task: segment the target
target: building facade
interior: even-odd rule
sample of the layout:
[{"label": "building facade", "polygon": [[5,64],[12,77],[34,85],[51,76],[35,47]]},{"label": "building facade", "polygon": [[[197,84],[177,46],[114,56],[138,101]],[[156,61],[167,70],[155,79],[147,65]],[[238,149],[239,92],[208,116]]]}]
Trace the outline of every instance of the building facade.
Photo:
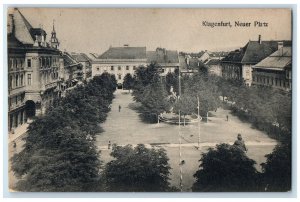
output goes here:
[{"label": "building facade", "polygon": [[246,85],[251,86],[252,82],[252,67],[262,60],[264,59],[277,50],[284,46],[291,44],[291,41],[262,41],[260,34],[257,41],[249,41],[244,47],[234,51],[230,52],[226,57],[221,60],[222,72],[222,76],[227,79],[235,79],[242,80]]},{"label": "building facade", "polygon": [[[27,122],[27,120],[44,113],[46,109],[52,102],[58,93],[57,85],[59,81],[59,74],[61,53],[58,49],[58,40],[51,38],[49,44],[46,40],[47,33],[42,28],[34,28],[26,19],[18,9],[13,9],[8,16],[7,31],[8,29],[8,108],[8,125],[9,131]],[[56,37],[55,31],[53,26],[53,32],[52,37]]]},{"label": "building facade", "polygon": [[92,68],[91,61],[87,55],[83,53],[71,53],[70,55],[79,63],[82,65],[83,80],[89,80],[92,76]]},{"label": "building facade", "polygon": [[272,54],[254,66],[253,67],[253,85],[259,85],[270,86],[277,89],[286,90],[288,91],[291,90],[292,84],[292,60],[291,47],[282,47],[277,51]]}]

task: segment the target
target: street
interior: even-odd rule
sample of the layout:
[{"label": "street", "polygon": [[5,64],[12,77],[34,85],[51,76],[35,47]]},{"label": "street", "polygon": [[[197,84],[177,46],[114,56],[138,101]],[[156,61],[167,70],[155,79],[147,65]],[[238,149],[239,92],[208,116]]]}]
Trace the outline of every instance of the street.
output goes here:
[{"label": "street", "polygon": [[[164,123],[154,124],[143,123],[134,109],[138,104],[133,101],[132,97],[127,91],[117,90],[109,113],[106,122],[100,125],[104,131],[98,135],[96,143],[101,153],[101,159],[106,163],[113,158],[109,156],[108,143],[110,140],[112,144],[123,145],[130,144],[134,145],[139,144],[144,144],[149,147],[162,147],[166,150],[170,160],[169,162],[172,168],[171,172],[170,181],[171,185],[178,187],[179,183],[179,130],[178,126]],[[256,167],[260,172],[260,164],[265,161],[265,154],[271,153],[277,142],[270,138],[264,133],[252,128],[250,124],[242,122],[236,117],[230,114],[230,110],[224,110],[219,108],[216,112],[212,112],[212,117],[209,117],[208,123],[201,122],[200,129],[200,149],[197,149],[198,143],[198,123],[182,126],[181,125],[182,143],[182,160],[186,161],[183,167],[183,191],[189,191],[194,181],[193,175],[198,168],[202,152],[205,152],[209,147],[213,147],[217,144],[224,143],[232,144],[236,139],[237,134],[241,133],[248,149],[247,155],[257,162]],[[229,115],[229,121],[226,121],[226,115]],[[119,113],[119,106],[122,107]]]}]

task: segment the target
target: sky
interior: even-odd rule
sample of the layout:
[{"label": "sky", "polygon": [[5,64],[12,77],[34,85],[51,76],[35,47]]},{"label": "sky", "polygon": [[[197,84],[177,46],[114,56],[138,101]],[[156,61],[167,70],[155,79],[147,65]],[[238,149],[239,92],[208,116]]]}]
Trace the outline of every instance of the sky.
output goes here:
[{"label": "sky", "polygon": [[[148,50],[154,50],[158,47],[168,48],[166,49],[188,52],[198,52],[202,50],[208,50],[212,51],[223,50],[233,50],[243,46],[250,40],[257,40],[259,34],[263,40],[291,40],[291,11],[288,9],[182,9],[162,9],[120,8],[118,9],[102,8],[18,8],[33,27],[41,27],[48,33],[47,40],[50,38],[52,29],[53,20],[60,44],[60,49],[73,52],[95,53],[100,54],[107,50],[110,46],[122,46],[127,43],[130,46],[146,46]],[[203,21],[212,22],[231,22],[232,27],[215,27],[203,26]],[[250,27],[234,27],[235,21],[252,23]],[[264,22],[268,23],[268,27],[253,27],[254,21]]]}]

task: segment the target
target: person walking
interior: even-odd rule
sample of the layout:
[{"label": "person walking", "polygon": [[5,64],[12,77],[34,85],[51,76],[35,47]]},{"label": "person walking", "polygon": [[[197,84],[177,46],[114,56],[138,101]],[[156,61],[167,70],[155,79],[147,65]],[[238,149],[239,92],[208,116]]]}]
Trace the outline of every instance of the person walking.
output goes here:
[{"label": "person walking", "polygon": [[121,105],[119,105],[119,113],[121,110]]},{"label": "person walking", "polygon": [[235,146],[245,152],[247,152],[248,149],[247,149],[243,139],[242,138],[241,134],[238,134],[237,139],[234,143],[234,147]]},{"label": "person walking", "polygon": [[226,117],[227,123],[229,119],[229,116],[227,114]]}]

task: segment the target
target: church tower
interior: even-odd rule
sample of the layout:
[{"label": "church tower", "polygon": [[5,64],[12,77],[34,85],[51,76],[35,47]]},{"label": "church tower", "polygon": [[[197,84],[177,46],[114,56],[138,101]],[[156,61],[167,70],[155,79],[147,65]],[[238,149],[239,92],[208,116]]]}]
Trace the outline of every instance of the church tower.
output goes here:
[{"label": "church tower", "polygon": [[56,36],[56,33],[54,25],[54,20],[53,22],[53,29],[51,33],[51,37],[50,42],[51,47],[54,48],[58,49],[59,45],[59,42]]}]

